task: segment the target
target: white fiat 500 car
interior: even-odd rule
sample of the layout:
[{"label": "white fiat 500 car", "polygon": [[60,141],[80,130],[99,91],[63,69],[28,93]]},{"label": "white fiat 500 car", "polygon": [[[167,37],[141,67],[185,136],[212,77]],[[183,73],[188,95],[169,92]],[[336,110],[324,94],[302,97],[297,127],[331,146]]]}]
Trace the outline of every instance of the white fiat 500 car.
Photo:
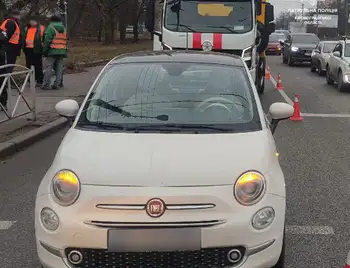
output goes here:
[{"label": "white fiat 500 car", "polygon": [[50,167],[39,186],[35,209],[35,227],[38,257],[44,268],[142,268],[146,267],[167,268],[204,268],[208,267],[281,268],[284,264],[284,236],[286,201],[285,182],[272,134],[278,122],[291,116],[294,109],[287,103],[273,103],[270,108],[272,122],[267,121],[252,79],[246,66],[240,57],[212,53],[167,51],[158,53],[153,51],[124,55],[116,58],[107,64],[94,83],[80,109],[75,100],[64,100],[55,105],[58,114],[71,119],[71,127],[64,138]]}]

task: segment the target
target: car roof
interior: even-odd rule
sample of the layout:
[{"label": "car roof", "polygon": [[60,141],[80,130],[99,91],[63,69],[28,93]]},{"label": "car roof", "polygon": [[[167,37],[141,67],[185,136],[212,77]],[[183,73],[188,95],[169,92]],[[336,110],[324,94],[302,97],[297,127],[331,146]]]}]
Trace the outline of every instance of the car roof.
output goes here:
[{"label": "car roof", "polygon": [[320,43],[325,43],[325,44],[329,43],[330,44],[334,44],[339,43],[339,41],[329,40],[322,40],[324,41],[320,41]]},{"label": "car roof", "polygon": [[240,67],[244,66],[243,60],[238,56],[230,54],[226,54],[215,52],[193,51],[185,51],[168,50],[164,51],[142,51],[124,54],[116,57],[109,64],[133,63],[156,62],[186,62],[204,64],[215,64],[235,66]]}]

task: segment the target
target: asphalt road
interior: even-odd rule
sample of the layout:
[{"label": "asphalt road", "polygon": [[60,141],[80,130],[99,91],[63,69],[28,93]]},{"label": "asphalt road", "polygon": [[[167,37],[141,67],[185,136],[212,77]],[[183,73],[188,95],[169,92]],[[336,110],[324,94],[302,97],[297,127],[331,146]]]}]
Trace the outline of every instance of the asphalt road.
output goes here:
[{"label": "asphalt road", "polygon": [[[269,80],[262,101],[265,111],[273,102],[293,99],[294,94],[298,93],[302,113],[308,113],[301,122],[288,121],[281,123],[275,134],[276,140],[280,153],[281,164],[286,175],[287,199],[287,268],[337,268],[344,267],[347,253],[350,249],[350,181],[349,177],[350,165],[350,143],[348,139],[350,131],[350,93],[339,93],[335,87],[327,86],[324,78],[311,73],[308,67],[290,67],[281,63],[280,57],[271,56],[268,61],[273,77],[277,81],[277,72],[281,72],[285,95],[277,91]],[[65,131],[63,130],[7,160],[0,164],[0,268],[38,268],[34,238],[33,216],[35,195],[40,181],[52,160]]]}]

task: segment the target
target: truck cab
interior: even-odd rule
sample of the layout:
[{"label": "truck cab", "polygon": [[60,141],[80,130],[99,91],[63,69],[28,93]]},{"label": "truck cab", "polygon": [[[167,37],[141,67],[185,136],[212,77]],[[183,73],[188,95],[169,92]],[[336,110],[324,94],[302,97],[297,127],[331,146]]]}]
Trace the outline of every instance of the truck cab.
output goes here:
[{"label": "truck cab", "polygon": [[[209,1],[205,0],[150,0],[147,12],[147,30],[154,34],[153,43],[153,50],[193,50],[214,51],[224,53],[234,54],[242,57],[250,70],[253,79],[257,80],[256,77],[262,75],[260,71],[256,73],[257,65],[259,68],[259,53],[265,50],[267,46],[269,32],[274,32],[274,26],[271,30],[271,23],[274,19],[273,10],[273,6],[261,0],[213,0]],[[262,44],[265,48],[258,50],[257,47]],[[266,46],[263,42],[265,38]]]}]

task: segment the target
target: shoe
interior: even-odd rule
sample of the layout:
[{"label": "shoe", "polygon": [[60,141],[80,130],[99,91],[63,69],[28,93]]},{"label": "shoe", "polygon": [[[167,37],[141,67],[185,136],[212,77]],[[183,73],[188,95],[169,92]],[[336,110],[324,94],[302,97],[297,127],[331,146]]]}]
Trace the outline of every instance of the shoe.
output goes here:
[{"label": "shoe", "polygon": [[51,87],[43,86],[45,87],[41,86],[41,89],[44,90],[51,90]]},{"label": "shoe", "polygon": [[53,90],[57,90],[61,88],[54,85],[52,87]]},{"label": "shoe", "polygon": [[42,83],[36,83],[36,86],[34,87],[41,88],[42,88]]}]

